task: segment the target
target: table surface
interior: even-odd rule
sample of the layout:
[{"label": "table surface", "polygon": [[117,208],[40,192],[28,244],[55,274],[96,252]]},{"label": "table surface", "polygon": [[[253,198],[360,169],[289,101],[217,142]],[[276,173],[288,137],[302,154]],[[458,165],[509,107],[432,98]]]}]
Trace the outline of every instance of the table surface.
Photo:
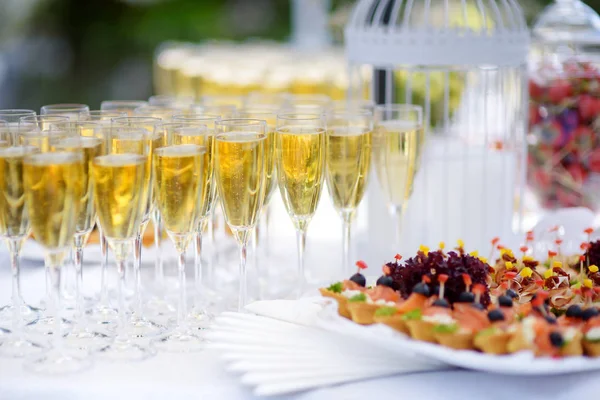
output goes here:
[{"label": "table surface", "polygon": [[[116,364],[97,362],[90,370],[74,375],[51,377],[31,374],[22,368],[22,360],[0,358],[0,399],[36,400],[109,399],[256,399],[251,388],[239,384],[235,376],[224,371],[217,351],[209,349],[199,353],[185,355],[160,353],[155,357],[140,363]],[[470,399],[492,399],[505,400],[511,398],[536,399],[562,399],[569,400],[600,392],[600,373],[583,373],[557,377],[507,377],[467,371],[451,371],[395,376],[330,387],[278,398],[305,400],[338,399],[362,399],[375,393],[378,399],[419,398]],[[26,300],[35,303],[43,294],[44,270],[39,262],[23,261],[22,266],[22,289]],[[9,262],[7,253],[3,249],[0,253],[0,304],[6,304],[10,295]],[[95,267],[88,265],[87,283],[96,284]]]}]

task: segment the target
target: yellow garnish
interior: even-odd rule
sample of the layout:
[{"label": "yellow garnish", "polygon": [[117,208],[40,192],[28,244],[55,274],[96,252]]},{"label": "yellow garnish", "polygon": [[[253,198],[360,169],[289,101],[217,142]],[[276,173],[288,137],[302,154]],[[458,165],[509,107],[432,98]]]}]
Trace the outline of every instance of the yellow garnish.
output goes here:
[{"label": "yellow garnish", "polygon": [[558,261],[554,261],[553,264],[553,268],[562,268],[562,262]]},{"label": "yellow garnish", "polygon": [[458,248],[464,248],[464,241],[462,239],[458,239],[457,242]]},{"label": "yellow garnish", "polygon": [[474,257],[478,257],[478,251],[473,251],[469,253],[470,255]]},{"label": "yellow garnish", "polygon": [[500,250],[500,252],[501,256],[506,255],[510,256],[510,257],[514,258],[514,254],[512,250],[507,248],[504,248]]},{"label": "yellow garnish", "polygon": [[487,264],[487,260],[488,261],[486,257],[481,256],[479,257],[478,257],[481,262]]},{"label": "yellow garnish", "polygon": [[599,269],[598,266],[594,265],[590,265],[588,269],[590,272],[594,273],[598,272]]},{"label": "yellow garnish", "polygon": [[422,244],[419,248],[420,251],[422,252],[426,255],[428,255],[429,249],[427,246],[423,245]]},{"label": "yellow garnish", "polygon": [[528,262],[535,261],[533,257],[529,255],[526,255],[522,257],[522,261],[524,262]]},{"label": "yellow garnish", "polygon": [[439,244],[439,247],[442,251],[445,247],[445,242],[441,241]]},{"label": "yellow garnish", "polygon": [[583,284],[584,286],[588,288],[592,288],[593,287],[593,283],[591,279],[584,279]]},{"label": "yellow garnish", "polygon": [[533,275],[533,271],[528,267],[524,267],[519,274],[520,275],[524,278],[531,278],[531,275]]},{"label": "yellow garnish", "polygon": [[506,269],[512,269],[514,268],[514,264],[512,262],[508,261],[506,261],[505,264]]},{"label": "yellow garnish", "polygon": [[547,279],[551,277],[552,275],[553,277],[553,270],[551,269],[547,269],[544,273],[544,278]]}]

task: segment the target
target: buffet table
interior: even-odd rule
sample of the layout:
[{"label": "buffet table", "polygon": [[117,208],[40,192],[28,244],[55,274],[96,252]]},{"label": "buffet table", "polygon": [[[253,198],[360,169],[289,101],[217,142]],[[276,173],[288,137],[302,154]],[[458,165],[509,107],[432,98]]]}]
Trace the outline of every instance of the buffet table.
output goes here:
[{"label": "buffet table", "polygon": [[[155,357],[142,363],[114,364],[98,362],[89,370],[76,375],[53,377],[34,375],[23,370],[20,359],[0,359],[0,399],[5,400],[19,399],[24,400],[43,398],[47,400],[96,399],[208,399],[255,399],[251,388],[239,384],[235,375],[224,372],[217,350],[208,349],[203,352],[184,355],[160,353]],[[423,399],[438,398],[463,400],[467,398],[504,400],[508,398],[537,399],[563,399],[568,400],[600,392],[600,373],[584,373],[558,377],[506,377],[458,370],[389,377],[320,389],[281,398],[302,399],[363,399],[367,396],[376,394],[376,398],[419,398]],[[35,302],[43,292],[43,269],[41,263],[24,260],[22,264],[22,285],[24,296],[29,302]],[[10,295],[9,260],[4,248],[0,253],[0,303],[5,303]],[[86,264],[86,292],[90,293],[98,283],[97,267]]]}]

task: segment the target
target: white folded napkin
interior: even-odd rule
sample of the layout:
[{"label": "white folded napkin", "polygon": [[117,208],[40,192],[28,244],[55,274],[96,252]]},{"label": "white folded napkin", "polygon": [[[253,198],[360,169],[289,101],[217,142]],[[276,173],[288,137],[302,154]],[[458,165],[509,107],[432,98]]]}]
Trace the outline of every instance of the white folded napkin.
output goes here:
[{"label": "white folded napkin", "polygon": [[250,304],[245,307],[246,310],[254,314],[306,326],[314,326],[319,313],[323,308],[326,303],[325,299],[321,297],[310,297],[297,300],[273,300],[257,301]]}]

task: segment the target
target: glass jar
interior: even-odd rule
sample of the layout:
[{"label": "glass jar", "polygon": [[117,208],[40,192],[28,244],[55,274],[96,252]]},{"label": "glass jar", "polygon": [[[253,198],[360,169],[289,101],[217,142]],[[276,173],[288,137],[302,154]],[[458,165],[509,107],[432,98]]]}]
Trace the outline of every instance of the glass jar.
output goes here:
[{"label": "glass jar", "polygon": [[530,67],[529,98],[528,170],[527,175],[528,187],[542,210],[551,210],[567,207],[586,207],[595,212],[600,211],[600,57],[592,49],[600,44],[600,17],[589,7],[578,0],[558,0],[543,11],[533,28],[533,43]]}]

